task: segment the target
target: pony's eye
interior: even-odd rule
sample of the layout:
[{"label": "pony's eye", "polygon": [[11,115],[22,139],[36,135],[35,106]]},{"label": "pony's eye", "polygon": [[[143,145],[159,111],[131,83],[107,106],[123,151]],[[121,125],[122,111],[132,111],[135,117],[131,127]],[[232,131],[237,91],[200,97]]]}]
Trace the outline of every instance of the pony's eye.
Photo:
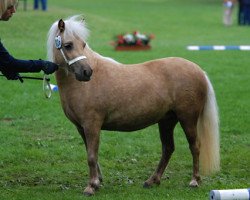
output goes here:
[{"label": "pony's eye", "polygon": [[73,46],[73,44],[72,43],[68,43],[64,45],[64,48],[69,51],[70,50],[72,50]]}]

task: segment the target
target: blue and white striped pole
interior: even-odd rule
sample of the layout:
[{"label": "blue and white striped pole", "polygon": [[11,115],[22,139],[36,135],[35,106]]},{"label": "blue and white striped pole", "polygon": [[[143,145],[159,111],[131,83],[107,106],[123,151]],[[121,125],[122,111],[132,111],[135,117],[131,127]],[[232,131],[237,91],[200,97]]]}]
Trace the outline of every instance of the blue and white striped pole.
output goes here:
[{"label": "blue and white striped pole", "polygon": [[234,46],[226,46],[222,45],[202,46],[198,46],[190,45],[192,46],[187,46],[187,50],[193,51],[208,50],[215,50],[219,51],[230,50],[237,50],[246,51],[250,51],[250,45],[246,45]]},{"label": "blue and white striped pole", "polygon": [[210,194],[210,200],[250,200],[250,188],[246,189],[239,189],[217,190],[211,190],[209,196]]}]

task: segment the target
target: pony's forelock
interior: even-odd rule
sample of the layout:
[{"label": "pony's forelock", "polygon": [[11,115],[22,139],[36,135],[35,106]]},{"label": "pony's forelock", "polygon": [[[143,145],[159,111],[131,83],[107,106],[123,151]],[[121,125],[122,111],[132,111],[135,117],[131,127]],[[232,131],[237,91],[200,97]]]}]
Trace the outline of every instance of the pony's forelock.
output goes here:
[{"label": "pony's forelock", "polygon": [[[86,26],[86,24],[82,16],[80,15],[77,15],[70,17],[65,20],[64,19],[65,25],[65,30],[63,34],[63,39],[65,39],[74,35],[75,35],[81,39],[86,42],[87,39],[89,35],[89,31]],[[47,48],[47,54],[48,60],[53,61],[54,61],[54,56],[53,52],[54,46],[55,37],[59,34],[58,23],[58,21],[57,21],[53,23],[48,33]]]}]

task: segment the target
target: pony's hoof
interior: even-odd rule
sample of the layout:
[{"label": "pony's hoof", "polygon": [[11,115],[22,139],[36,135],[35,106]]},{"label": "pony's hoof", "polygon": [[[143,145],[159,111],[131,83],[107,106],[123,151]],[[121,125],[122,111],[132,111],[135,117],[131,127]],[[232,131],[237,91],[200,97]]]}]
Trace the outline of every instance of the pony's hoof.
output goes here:
[{"label": "pony's hoof", "polygon": [[144,182],[143,187],[144,188],[151,188],[152,185],[146,182]]},{"label": "pony's hoof", "polygon": [[94,195],[94,194],[86,192],[82,193],[85,195],[83,196],[90,197]]},{"label": "pony's hoof", "polygon": [[88,186],[84,191],[83,193],[84,195],[90,197],[88,196],[93,196],[95,194],[94,191],[95,193],[94,188]]},{"label": "pony's hoof", "polygon": [[99,177],[99,180],[101,184],[103,182],[103,178],[101,177]]},{"label": "pony's hoof", "polygon": [[197,181],[196,180],[192,180],[189,184],[190,187],[198,187],[199,185]]}]

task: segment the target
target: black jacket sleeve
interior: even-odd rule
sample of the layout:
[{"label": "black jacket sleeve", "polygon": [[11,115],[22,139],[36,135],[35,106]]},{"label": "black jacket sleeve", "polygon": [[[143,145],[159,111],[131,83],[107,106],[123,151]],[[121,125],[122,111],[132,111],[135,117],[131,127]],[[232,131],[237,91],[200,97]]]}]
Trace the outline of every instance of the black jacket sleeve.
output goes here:
[{"label": "black jacket sleeve", "polygon": [[0,71],[17,72],[40,72],[42,68],[43,64],[42,61],[38,60],[22,60],[16,59],[10,55],[1,42],[0,43]]}]

